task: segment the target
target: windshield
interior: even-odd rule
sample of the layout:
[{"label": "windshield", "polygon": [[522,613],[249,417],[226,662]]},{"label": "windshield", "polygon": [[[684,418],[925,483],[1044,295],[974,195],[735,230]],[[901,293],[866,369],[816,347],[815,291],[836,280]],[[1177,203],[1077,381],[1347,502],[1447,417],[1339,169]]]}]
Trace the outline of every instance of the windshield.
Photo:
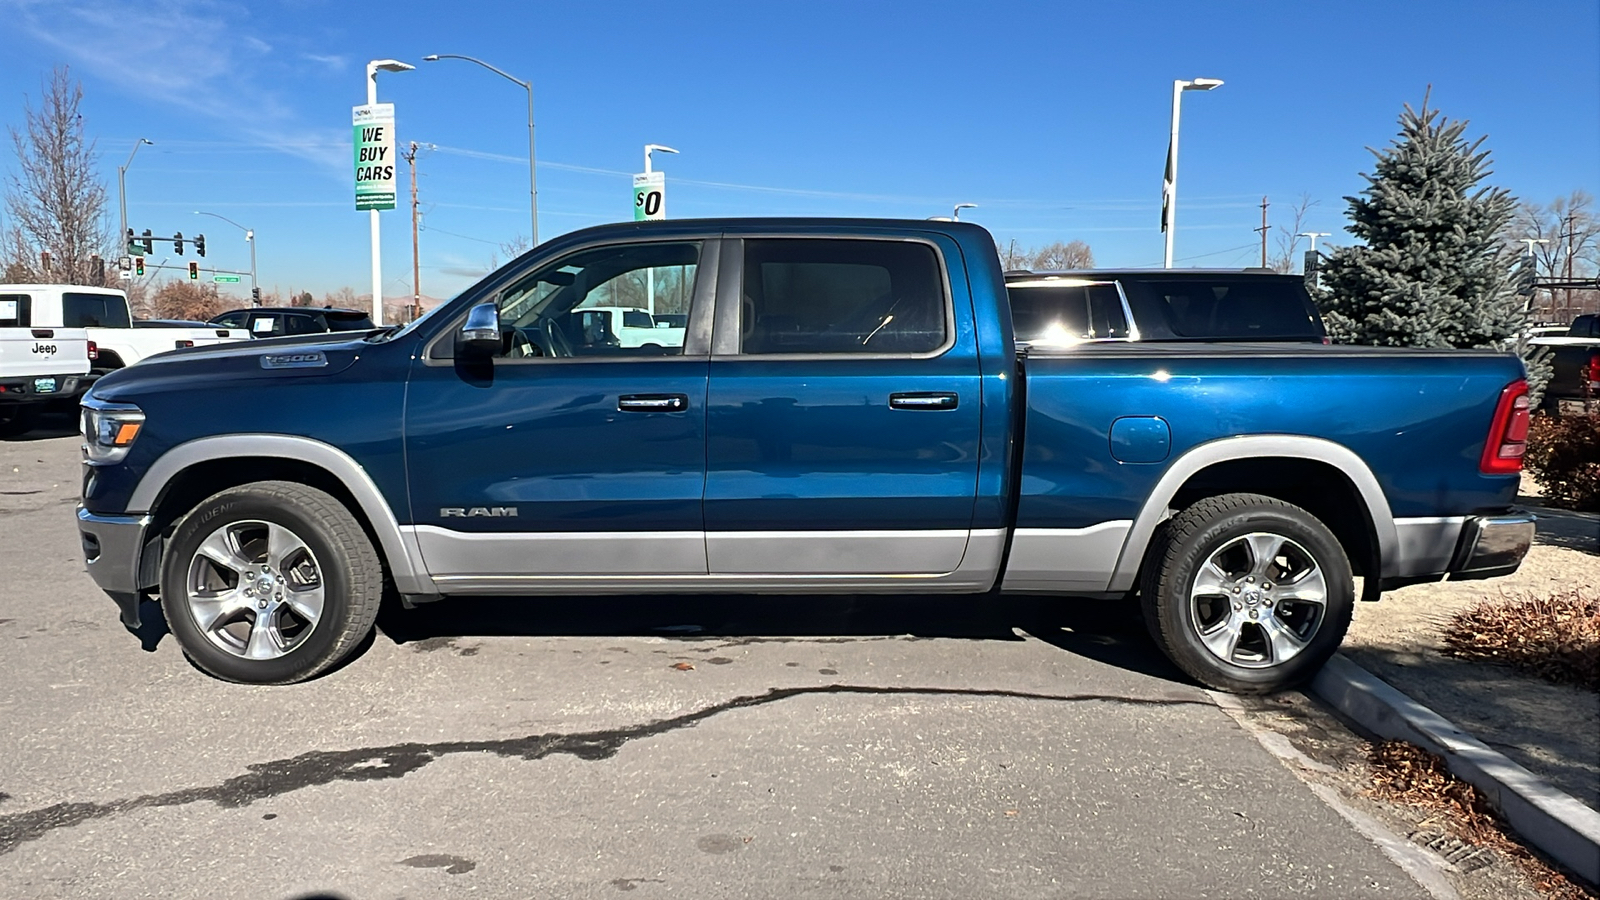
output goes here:
[{"label": "windshield", "polygon": [[1300,277],[1259,274],[1186,274],[1181,277],[1119,276],[1144,340],[1245,341],[1321,341],[1326,332]]}]

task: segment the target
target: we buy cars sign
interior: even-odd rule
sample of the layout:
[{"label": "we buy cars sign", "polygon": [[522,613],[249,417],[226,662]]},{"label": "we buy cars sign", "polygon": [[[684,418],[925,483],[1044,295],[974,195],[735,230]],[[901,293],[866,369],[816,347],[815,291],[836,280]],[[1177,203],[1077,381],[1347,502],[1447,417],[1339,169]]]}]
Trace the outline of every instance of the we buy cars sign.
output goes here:
[{"label": "we buy cars sign", "polygon": [[394,105],[389,103],[353,106],[352,114],[355,155],[355,197],[357,210],[393,210],[396,205],[395,172]]}]

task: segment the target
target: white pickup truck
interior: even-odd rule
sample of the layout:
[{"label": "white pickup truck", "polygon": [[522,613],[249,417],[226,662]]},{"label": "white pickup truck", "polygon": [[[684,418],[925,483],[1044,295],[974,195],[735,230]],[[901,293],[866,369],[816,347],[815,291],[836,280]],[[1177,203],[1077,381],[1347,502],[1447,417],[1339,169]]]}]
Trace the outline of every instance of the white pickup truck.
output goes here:
[{"label": "white pickup truck", "polygon": [[98,373],[130,366],[153,354],[178,349],[247,340],[251,337],[247,330],[221,327],[200,327],[134,328],[126,294],[118,289],[71,285],[17,284],[0,286],[0,297],[17,301],[27,318],[18,325],[36,328],[83,328],[97,348],[98,356],[93,368]]},{"label": "white pickup truck", "polygon": [[683,346],[686,331],[684,327],[671,325],[664,321],[657,321],[647,309],[635,307],[601,306],[583,306],[573,310],[571,315],[577,318],[586,343],[597,343],[597,336],[611,335],[616,338],[621,348],[641,348],[648,347],[677,348]]},{"label": "white pickup truck", "polygon": [[18,327],[24,306],[18,298],[0,293],[0,437],[12,437],[31,430],[49,400],[76,397],[86,380],[91,366],[88,334],[84,329]]}]

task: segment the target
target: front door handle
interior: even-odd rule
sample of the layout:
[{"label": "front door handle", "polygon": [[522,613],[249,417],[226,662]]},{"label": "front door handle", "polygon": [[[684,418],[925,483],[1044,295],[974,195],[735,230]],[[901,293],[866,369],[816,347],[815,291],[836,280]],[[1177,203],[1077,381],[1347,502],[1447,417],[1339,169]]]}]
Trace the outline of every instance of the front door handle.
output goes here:
[{"label": "front door handle", "polygon": [[686,410],[689,404],[687,394],[637,394],[620,396],[618,402],[618,411],[651,412],[676,412]]},{"label": "front door handle", "polygon": [[951,392],[900,392],[890,394],[889,402],[890,408],[909,410],[949,410],[958,408],[958,394]]}]

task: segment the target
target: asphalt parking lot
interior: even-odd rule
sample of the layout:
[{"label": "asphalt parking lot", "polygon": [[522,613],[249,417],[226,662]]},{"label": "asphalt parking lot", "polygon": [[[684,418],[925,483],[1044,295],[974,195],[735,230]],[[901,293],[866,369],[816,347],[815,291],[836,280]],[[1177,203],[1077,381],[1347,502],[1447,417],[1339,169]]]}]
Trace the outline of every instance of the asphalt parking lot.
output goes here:
[{"label": "asphalt parking lot", "polygon": [[72,513],[79,480],[77,438],[59,427],[0,445],[0,663],[0,897],[596,896],[1059,897],[1425,897],[1429,894],[1206,694],[1170,669],[1127,612],[1045,602],[975,598],[652,598],[462,601],[382,614],[379,634],[349,664],[305,685],[261,689],[219,682],[192,668],[159,623],[133,636],[83,570]]}]

